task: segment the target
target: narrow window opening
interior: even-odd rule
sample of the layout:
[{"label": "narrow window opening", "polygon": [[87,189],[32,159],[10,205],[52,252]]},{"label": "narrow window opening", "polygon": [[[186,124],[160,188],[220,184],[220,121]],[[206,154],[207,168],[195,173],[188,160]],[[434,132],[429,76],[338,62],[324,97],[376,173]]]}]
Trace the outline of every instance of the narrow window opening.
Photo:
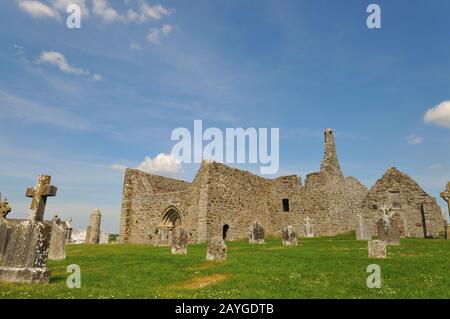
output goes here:
[{"label": "narrow window opening", "polygon": [[289,199],[282,199],[283,211],[284,212],[289,212]]}]

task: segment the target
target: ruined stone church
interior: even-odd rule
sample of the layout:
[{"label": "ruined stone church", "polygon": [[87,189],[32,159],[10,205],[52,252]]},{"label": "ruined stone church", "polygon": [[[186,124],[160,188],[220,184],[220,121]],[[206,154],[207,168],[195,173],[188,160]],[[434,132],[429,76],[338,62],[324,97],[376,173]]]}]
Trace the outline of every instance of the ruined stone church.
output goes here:
[{"label": "ruined stone church", "polygon": [[268,236],[279,236],[284,225],[293,225],[301,237],[306,223],[315,236],[333,236],[354,230],[359,216],[372,221],[374,226],[382,214],[378,207],[388,202],[400,225],[404,236],[425,237],[436,237],[443,228],[443,217],[442,212],[435,199],[424,192],[417,183],[408,176],[394,168],[389,169],[381,179],[369,190],[354,177],[344,177],[337,157],[333,131],[327,128],[324,133],[325,146],[324,157],[319,172],[308,174],[303,185],[299,176],[294,175],[268,179],[218,163],[204,161],[192,183],[146,173],[133,169],[127,169],[125,173],[121,214],[120,239],[121,243],[139,243],[163,245],[170,243],[171,231],[180,224],[189,233],[189,242],[200,243],[219,235],[228,240],[235,240],[247,237],[250,226],[256,221],[262,224]]}]

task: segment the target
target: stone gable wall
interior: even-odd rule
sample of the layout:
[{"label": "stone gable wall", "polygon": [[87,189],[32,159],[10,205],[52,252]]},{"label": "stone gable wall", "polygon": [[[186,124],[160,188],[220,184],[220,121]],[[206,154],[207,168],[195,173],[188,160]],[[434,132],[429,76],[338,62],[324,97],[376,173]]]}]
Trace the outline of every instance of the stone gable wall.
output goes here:
[{"label": "stone gable wall", "polygon": [[442,212],[435,199],[424,192],[420,186],[410,177],[395,168],[389,168],[386,172],[373,186],[370,191],[361,203],[361,212],[365,218],[371,219],[374,224],[383,216],[379,209],[381,205],[389,203],[389,192],[398,192],[400,197],[401,208],[391,210],[401,215],[406,225],[406,235],[413,237],[424,237],[426,231],[428,236],[435,237],[443,227]]}]

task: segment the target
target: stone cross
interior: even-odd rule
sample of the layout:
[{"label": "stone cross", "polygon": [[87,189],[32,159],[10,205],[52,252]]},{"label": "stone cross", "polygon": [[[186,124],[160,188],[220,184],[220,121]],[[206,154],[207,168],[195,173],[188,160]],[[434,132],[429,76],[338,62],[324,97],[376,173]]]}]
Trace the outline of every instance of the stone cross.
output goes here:
[{"label": "stone cross", "polygon": [[448,182],[447,186],[446,191],[442,192],[440,195],[442,198],[443,199],[447,202],[448,206],[449,213],[450,215],[450,182]]},{"label": "stone cross", "polygon": [[2,201],[1,194],[0,192],[0,220],[6,219],[6,217],[11,211],[11,207],[10,207],[8,202],[6,198],[3,200]]},{"label": "stone cross", "polygon": [[37,181],[37,185],[33,188],[28,188],[26,192],[26,196],[32,198],[32,202],[29,210],[29,214],[28,219],[32,221],[43,221],[47,197],[52,196],[56,196],[57,187],[50,184],[51,180],[51,176],[44,175],[40,175]]},{"label": "stone cross", "polygon": [[383,214],[382,218],[384,222],[384,226],[386,229],[386,231],[388,227],[389,229],[390,223],[390,213],[392,209],[392,206],[389,204],[385,203],[381,205],[380,210]]}]

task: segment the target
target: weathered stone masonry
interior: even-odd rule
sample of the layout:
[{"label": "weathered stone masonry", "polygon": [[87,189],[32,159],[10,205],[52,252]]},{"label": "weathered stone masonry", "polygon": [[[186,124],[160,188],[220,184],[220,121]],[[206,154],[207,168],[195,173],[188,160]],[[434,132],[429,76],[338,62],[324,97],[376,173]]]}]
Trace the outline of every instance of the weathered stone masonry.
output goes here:
[{"label": "weathered stone masonry", "polygon": [[126,169],[125,174],[121,215],[120,242],[125,243],[169,244],[172,229],[180,225],[187,231],[189,242],[204,242],[217,235],[228,240],[247,238],[250,225],[257,221],[263,225],[267,236],[280,236],[284,226],[291,225],[297,229],[299,236],[303,236],[304,220],[309,217],[316,236],[332,236],[354,230],[358,221],[358,213],[375,222],[380,214],[374,209],[368,209],[372,202],[385,200],[390,189],[400,190],[405,210],[414,201],[415,210],[404,211],[404,218],[408,220],[408,235],[422,237],[426,233],[420,231],[417,209],[422,206],[424,222],[427,226],[427,232],[435,234],[442,222],[442,214],[434,199],[430,197],[414,182],[401,177],[394,186],[374,186],[371,192],[354,177],[344,177],[337,158],[333,132],[330,128],[324,132],[325,145],[324,156],[319,172],[308,174],[304,186],[298,176],[285,176],[274,179],[268,179],[214,162],[203,162],[193,182],[191,183],[146,173],[133,169]]}]

